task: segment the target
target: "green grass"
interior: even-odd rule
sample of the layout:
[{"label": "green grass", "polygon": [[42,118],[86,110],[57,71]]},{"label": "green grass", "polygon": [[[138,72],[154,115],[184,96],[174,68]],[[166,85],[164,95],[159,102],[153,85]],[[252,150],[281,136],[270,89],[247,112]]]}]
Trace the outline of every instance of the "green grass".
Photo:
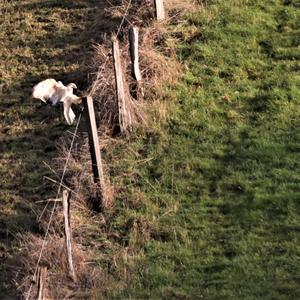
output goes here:
[{"label": "green grass", "polygon": [[[92,250],[99,249],[98,265],[110,274],[110,292],[105,296],[110,299],[300,299],[299,279],[300,269],[299,160],[300,141],[299,100],[300,5],[298,0],[210,0],[207,9],[189,15],[187,23],[170,27],[169,41],[181,36],[184,41],[177,44],[177,55],[188,68],[180,83],[173,87],[166,89],[162,105],[168,106],[168,121],[156,122],[147,129],[139,129],[127,140],[118,139],[103,153],[111,173],[111,180],[117,192],[116,209],[107,220],[105,235],[99,235],[100,229],[89,224],[94,240],[86,243]],[[9,297],[12,289],[11,262],[9,258],[17,252],[16,233],[27,230],[37,231],[33,201],[44,199],[53,193],[53,189],[43,182],[43,175],[51,173],[42,161],[49,161],[59,155],[55,149],[55,141],[67,127],[63,126],[59,113],[29,99],[32,85],[42,78],[51,77],[84,85],[91,41],[98,29],[93,26],[98,1],[22,1],[1,1],[0,57],[2,62],[0,68],[0,139],[0,206],[1,210],[0,227],[1,280],[0,297]]]},{"label": "green grass", "polygon": [[206,10],[190,15],[182,30],[188,31],[196,26],[198,32],[178,47],[178,56],[189,68],[181,82],[166,92],[166,100],[170,114],[167,124],[158,124],[147,131],[138,131],[126,146],[122,142],[107,155],[122,157],[112,162],[114,169],[112,179],[123,173],[124,180],[114,179],[115,185],[123,187],[115,220],[111,226],[118,232],[124,233],[124,245],[134,252],[125,261],[126,268],[135,276],[123,291],[113,290],[109,297],[119,299],[291,299],[300,299],[299,277],[300,271],[300,172],[300,122],[299,118],[300,80],[299,72],[300,36],[300,18],[299,1],[211,0]]}]

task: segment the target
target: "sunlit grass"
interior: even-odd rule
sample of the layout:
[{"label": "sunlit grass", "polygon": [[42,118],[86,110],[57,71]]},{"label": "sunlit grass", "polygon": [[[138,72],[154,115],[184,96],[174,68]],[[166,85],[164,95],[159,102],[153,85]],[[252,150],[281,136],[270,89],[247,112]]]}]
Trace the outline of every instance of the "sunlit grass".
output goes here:
[{"label": "sunlit grass", "polygon": [[[297,1],[217,1],[211,1],[205,11],[190,15],[188,24],[180,26],[180,30],[193,31],[192,37],[189,41],[184,34],[179,35],[185,41],[178,47],[178,56],[187,67],[187,71],[181,83],[167,92],[166,101],[169,105],[169,118],[166,126],[155,126],[153,131],[138,133],[127,146],[117,148],[112,155],[121,155],[122,159],[112,162],[118,173],[129,174],[119,185],[126,187],[121,203],[135,199],[132,210],[127,208],[125,218],[117,217],[113,225],[120,230],[125,226],[129,216],[139,224],[140,214],[146,219],[149,234],[144,245],[139,245],[143,253],[127,264],[135,280],[124,290],[111,292],[114,298],[190,299],[298,299],[300,295],[299,286],[299,212],[300,180],[299,171],[299,98],[299,13]],[[135,159],[149,159],[143,165],[134,164]],[[128,236],[129,250],[132,239],[136,241],[136,237]],[[118,213],[125,214],[122,204]],[[145,238],[142,229],[139,234]]]},{"label": "sunlit grass", "polygon": [[[107,221],[103,235],[99,234],[99,222],[89,222],[89,216],[75,216],[90,230],[83,243],[92,250],[97,264],[111,276],[108,295],[95,292],[100,298],[133,299],[298,299],[300,295],[299,284],[299,198],[300,194],[299,155],[299,84],[299,1],[211,0],[206,9],[189,15],[186,22],[171,27],[165,42],[177,47],[178,57],[185,66],[186,72],[178,85],[166,89],[154,116],[155,122],[146,129],[137,129],[127,140],[115,138],[103,154],[116,194],[116,207]],[[14,235],[22,230],[35,230],[33,201],[48,196],[51,192],[41,179],[51,171],[41,162],[56,157],[54,142],[65,128],[61,123],[59,111],[39,105],[29,99],[32,85],[43,77],[77,78],[87,62],[86,52],[91,42],[86,32],[96,1],[25,1],[4,1],[0,3],[2,26],[0,32],[0,94],[1,98],[0,129],[1,144],[0,171],[1,230],[0,253],[4,259],[12,254]],[[11,280],[6,263],[1,266],[1,293],[7,296]]]}]

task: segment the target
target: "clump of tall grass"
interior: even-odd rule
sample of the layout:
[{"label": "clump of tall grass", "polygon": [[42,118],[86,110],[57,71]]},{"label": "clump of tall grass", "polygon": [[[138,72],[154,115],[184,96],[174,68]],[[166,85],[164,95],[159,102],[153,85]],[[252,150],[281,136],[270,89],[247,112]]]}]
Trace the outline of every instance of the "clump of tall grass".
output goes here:
[{"label": "clump of tall grass", "polygon": [[[105,294],[107,290],[115,286],[122,288],[135,275],[127,272],[126,263],[134,256],[138,257],[143,255],[143,244],[153,235],[158,234],[159,230],[155,224],[155,219],[151,220],[141,215],[131,216],[122,222],[123,227],[121,232],[111,226],[112,220],[117,218],[117,209],[113,198],[123,197],[122,191],[127,187],[111,186],[109,174],[114,172],[108,168],[112,165],[104,162],[105,179],[107,186],[108,200],[100,206],[97,184],[93,182],[88,142],[86,134],[78,133],[80,136],[73,147],[65,177],[64,182],[72,191],[71,205],[72,215],[73,252],[75,269],[78,276],[76,284],[72,283],[68,277],[65,252],[65,245],[63,237],[63,218],[61,204],[57,205],[40,265],[48,267],[47,289],[49,298],[59,299],[66,295],[80,295],[84,298],[93,294],[93,290]],[[119,35],[123,66],[127,84],[126,89],[129,96],[131,87],[134,83],[131,74],[129,47],[126,36],[129,28],[132,24],[140,26],[140,65],[143,81],[144,97],[139,101],[134,100],[130,95],[130,109],[135,118],[136,123],[143,125],[147,124],[151,103],[157,105],[161,109],[159,102],[165,84],[174,84],[179,77],[182,70],[180,63],[176,60],[174,50],[166,44],[167,31],[164,24],[153,22],[154,16],[152,1],[144,0],[134,2],[129,10]],[[100,142],[100,148],[105,153],[107,147],[113,145],[115,141],[115,130],[118,125],[118,106],[115,89],[113,63],[111,55],[111,39],[104,36],[101,44],[94,45],[94,57],[90,71],[91,84],[87,91],[93,98],[98,118]],[[31,235],[20,237],[22,256],[18,260],[22,270],[18,275],[16,280],[20,290],[25,297],[32,283],[32,278],[43,242],[43,237]],[[70,136],[66,133],[59,143],[61,156],[55,161],[57,178],[63,173],[63,165],[69,155]],[[113,17],[122,17],[129,1],[122,1],[122,5],[111,7],[105,11]],[[133,199],[119,199],[125,207],[144,205],[143,195],[134,195]],[[39,223],[41,234],[47,231],[48,223],[51,213],[47,212]],[[180,5],[180,1],[176,1],[173,12],[179,13]],[[162,112],[165,117],[166,111],[165,106]],[[33,291],[32,296],[37,292]]]}]

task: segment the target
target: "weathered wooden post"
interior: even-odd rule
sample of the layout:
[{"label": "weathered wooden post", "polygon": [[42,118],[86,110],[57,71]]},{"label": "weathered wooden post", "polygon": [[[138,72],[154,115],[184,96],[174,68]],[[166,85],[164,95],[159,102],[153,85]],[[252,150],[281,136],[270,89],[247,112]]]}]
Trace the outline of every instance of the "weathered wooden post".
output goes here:
[{"label": "weathered wooden post", "polygon": [[46,281],[47,271],[47,267],[39,267],[37,274],[38,274],[38,291],[37,300],[46,300]]},{"label": "weathered wooden post", "polygon": [[165,20],[165,12],[163,0],[155,0],[155,4],[156,10],[157,19],[158,21],[162,21]]},{"label": "weathered wooden post", "polygon": [[130,110],[128,109],[126,104],[129,102],[128,95],[125,90],[125,78],[121,62],[121,57],[119,43],[117,37],[114,35],[112,38],[112,46],[113,58],[114,68],[116,87],[116,92],[118,104],[119,112],[119,124],[121,133],[125,133],[131,130],[132,126],[132,120]]},{"label": "weathered wooden post", "polygon": [[70,214],[70,201],[69,193],[68,191],[64,189],[63,192],[63,198],[62,196],[63,204],[64,223],[65,225],[65,236],[67,252],[68,265],[69,269],[69,274],[73,281],[76,282],[76,278],[72,257],[72,237],[71,233]]},{"label": "weathered wooden post", "polygon": [[103,168],[100,149],[95,114],[93,101],[92,97],[88,96],[89,97],[83,97],[82,101],[84,106],[84,114],[87,128],[89,143],[90,150],[92,162],[92,167],[94,178],[95,183],[99,183],[101,191],[101,205],[104,198],[106,197],[105,192],[106,191],[105,184]]},{"label": "weathered wooden post", "polygon": [[136,82],[136,84],[134,90],[135,98],[138,99],[142,97],[143,98],[142,77],[139,65],[139,54],[138,50],[139,46],[139,28],[135,26],[131,26],[129,30],[129,37],[130,53],[132,65],[132,75]]}]

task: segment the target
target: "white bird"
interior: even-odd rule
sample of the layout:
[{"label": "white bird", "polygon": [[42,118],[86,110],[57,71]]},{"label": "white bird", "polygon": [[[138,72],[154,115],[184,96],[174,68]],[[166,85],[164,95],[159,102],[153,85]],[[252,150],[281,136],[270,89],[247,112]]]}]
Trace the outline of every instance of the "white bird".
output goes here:
[{"label": "white bird", "polygon": [[32,97],[39,99],[46,103],[49,103],[54,106],[59,102],[63,102],[64,108],[64,116],[68,124],[71,125],[75,119],[75,115],[71,107],[72,104],[78,104],[81,102],[81,98],[73,94],[73,89],[77,88],[75,84],[71,83],[66,86],[64,86],[62,82],[58,81],[58,82],[54,79],[47,79],[42,81],[33,87]]}]

